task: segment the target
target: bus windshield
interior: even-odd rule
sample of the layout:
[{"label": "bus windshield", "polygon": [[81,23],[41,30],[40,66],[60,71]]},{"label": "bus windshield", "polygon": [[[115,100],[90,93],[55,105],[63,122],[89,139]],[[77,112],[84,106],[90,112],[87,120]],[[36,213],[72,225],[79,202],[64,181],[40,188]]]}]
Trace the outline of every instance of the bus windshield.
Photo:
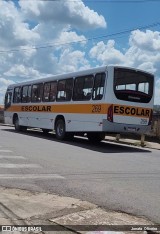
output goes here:
[{"label": "bus windshield", "polygon": [[118,99],[133,102],[145,103],[149,103],[153,95],[153,75],[151,75],[147,73],[139,71],[122,68],[115,68],[114,71],[114,92],[117,98]]}]

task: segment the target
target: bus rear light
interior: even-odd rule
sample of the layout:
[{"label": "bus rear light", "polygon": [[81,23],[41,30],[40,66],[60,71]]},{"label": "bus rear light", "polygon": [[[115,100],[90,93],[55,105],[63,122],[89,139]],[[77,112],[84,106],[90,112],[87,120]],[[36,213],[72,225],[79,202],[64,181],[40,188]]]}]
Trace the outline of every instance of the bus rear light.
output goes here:
[{"label": "bus rear light", "polygon": [[110,105],[108,109],[107,118],[108,121],[113,122],[113,105]]},{"label": "bus rear light", "polygon": [[151,125],[152,121],[153,112],[152,109],[149,117],[148,125]]}]

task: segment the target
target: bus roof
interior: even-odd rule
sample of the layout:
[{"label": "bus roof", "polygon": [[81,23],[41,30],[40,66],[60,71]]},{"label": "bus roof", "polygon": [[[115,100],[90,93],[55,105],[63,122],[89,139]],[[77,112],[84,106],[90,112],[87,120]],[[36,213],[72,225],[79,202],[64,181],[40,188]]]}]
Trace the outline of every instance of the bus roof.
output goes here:
[{"label": "bus roof", "polygon": [[69,73],[59,74],[51,76],[41,78],[37,79],[35,79],[23,82],[19,82],[14,84],[9,85],[8,88],[9,89],[10,89],[18,85],[23,85],[39,83],[46,81],[45,82],[57,80],[62,79],[69,78],[70,76],[70,78],[78,76],[82,76],[86,74],[90,74],[100,72],[105,72],[107,67],[108,66],[100,66],[102,67],[97,67],[85,70],[78,71]]},{"label": "bus roof", "polygon": [[114,67],[119,68],[132,69],[132,70],[144,72],[148,74],[152,75],[152,74],[142,70],[130,67],[125,66],[121,66],[115,65],[117,66],[111,65],[107,66],[107,65],[104,66],[92,68],[85,70],[78,71],[69,73],[59,74],[48,77],[38,78],[40,79],[35,79],[23,82],[19,82],[14,84],[9,85],[8,88],[8,89],[12,89],[16,86],[21,85],[26,85],[39,83],[52,81],[61,79],[70,78],[78,76],[83,76],[87,74],[93,74],[99,72],[105,72],[107,69],[108,68]]}]

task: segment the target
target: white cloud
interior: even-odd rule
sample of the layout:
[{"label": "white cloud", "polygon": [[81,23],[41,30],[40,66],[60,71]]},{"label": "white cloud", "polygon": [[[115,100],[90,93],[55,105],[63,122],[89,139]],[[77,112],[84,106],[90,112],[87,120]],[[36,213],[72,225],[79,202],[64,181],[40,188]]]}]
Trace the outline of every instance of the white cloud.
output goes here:
[{"label": "white cloud", "polygon": [[91,58],[95,60],[99,63],[102,64],[110,65],[112,64],[117,65],[129,66],[147,71],[151,73],[155,74],[156,81],[155,98],[155,103],[160,103],[160,47],[160,32],[156,32],[148,30],[145,31],[147,32],[143,32],[139,30],[135,30],[130,34],[129,41],[129,48],[125,50],[125,52],[116,49],[116,44],[114,40],[110,40],[106,43],[102,42],[104,41],[99,42],[91,49],[89,53],[90,57]]},{"label": "white cloud", "polygon": [[81,70],[86,69],[90,67],[88,60],[85,59],[85,53],[80,51],[72,51],[68,49],[65,49],[61,55],[59,61],[59,71],[60,73],[65,72],[72,72],[76,70]]},{"label": "white cloud", "polygon": [[[65,42],[69,42],[67,43],[73,42],[80,41],[82,45],[85,44],[86,44],[86,39],[83,35],[79,36],[74,32],[72,31],[68,32],[66,31],[62,31],[59,37],[57,45],[58,44],[62,44],[63,46],[63,42],[65,45]],[[67,45],[68,47],[68,44]]]},{"label": "white cloud", "polygon": [[148,61],[149,62],[145,62],[139,65],[138,68],[142,70],[147,71],[151,73],[153,73],[157,70],[154,68],[154,64],[152,62]]},{"label": "white cloud", "polygon": [[4,89],[9,85],[15,83],[11,80],[10,80],[0,77],[0,86],[1,88],[0,89]]},{"label": "white cloud", "polygon": [[11,69],[4,73],[5,76],[12,77],[22,77],[23,81],[25,79],[35,79],[36,76],[36,78],[40,77],[38,78],[42,77],[42,74],[41,74],[36,70],[31,67],[28,67],[21,64],[15,64]]},{"label": "white cloud", "polygon": [[149,30],[145,31],[147,32],[142,32],[138,30],[131,32],[131,34],[129,40],[129,48],[124,52],[117,49],[116,48],[116,44],[114,40],[110,40],[105,44],[104,42],[100,42],[95,45],[90,51],[90,54],[91,58],[97,58],[98,61],[104,64],[118,64],[122,65],[131,66],[147,70],[147,71],[155,73],[160,72],[160,50],[157,49],[160,48],[160,32],[153,32]]},{"label": "white cloud", "polygon": [[125,62],[125,56],[118,50],[114,48],[115,44],[115,41],[113,40],[109,40],[106,45],[103,41],[100,42],[90,50],[90,54],[89,52],[90,57],[95,59],[96,58],[100,63],[104,65],[109,64],[121,64]]},{"label": "white cloud", "polygon": [[[60,64],[63,56],[63,51],[68,48],[67,56],[69,57],[73,55],[72,47],[76,45],[76,52],[74,55],[81,53],[78,48],[85,44],[85,36],[79,34],[73,30],[73,28],[82,29],[92,29],[98,27],[106,27],[105,19],[96,12],[86,7],[82,1],[58,1],[21,1],[17,2],[18,7],[11,1],[0,1],[0,8],[4,10],[0,12],[0,47],[1,51],[6,51],[6,53],[1,53],[0,60],[0,75],[6,78],[10,76],[13,80],[17,80],[23,78],[27,80],[29,76],[37,78],[45,75],[58,73],[62,66],[64,72],[70,70],[77,69],[77,64],[82,64],[79,62],[75,62],[75,66],[73,69],[73,61],[72,64],[67,63],[69,67]],[[73,41],[84,41],[77,45],[73,44],[69,45],[68,43]],[[38,50],[34,50],[33,47],[45,47]],[[78,61],[77,57],[74,61]],[[72,55],[69,55],[70,51]],[[64,70],[65,66],[66,70]]]},{"label": "white cloud", "polygon": [[0,77],[0,104],[3,104],[4,103],[4,99],[5,93],[7,89],[8,85],[15,83],[11,80],[10,80]]},{"label": "white cloud", "polygon": [[150,72],[156,73],[156,74],[160,72],[160,32],[154,31],[156,32],[154,32],[150,30],[146,30],[146,32],[143,32],[139,30],[136,30],[132,32],[129,39],[129,43],[130,47],[128,51],[126,53],[126,58],[133,61],[132,62],[133,66],[137,66],[143,68]]},{"label": "white cloud", "polygon": [[150,30],[146,30],[146,32],[140,31],[141,30],[136,30],[131,33],[131,34],[129,42],[131,46],[135,46],[142,49],[143,50],[153,53],[153,51],[158,51],[156,50],[160,49],[160,32],[156,31],[154,32]]},{"label": "white cloud", "polygon": [[68,24],[79,29],[84,29],[102,27],[106,27],[106,22],[103,16],[85,6],[83,2],[81,0],[69,1],[25,1],[21,0],[19,3],[24,14],[27,19],[30,18],[36,20],[34,21],[47,22],[52,22],[53,24],[57,24],[56,23],[65,25]]},{"label": "white cloud", "polygon": [[0,11],[0,48],[6,49],[4,48],[9,48],[21,45],[25,45],[27,43],[32,43],[39,38],[39,35],[31,30],[29,29],[29,25],[26,23],[22,21],[20,14],[17,8],[15,7],[13,2],[9,1],[10,2],[4,1],[0,1],[0,9],[4,9]]}]

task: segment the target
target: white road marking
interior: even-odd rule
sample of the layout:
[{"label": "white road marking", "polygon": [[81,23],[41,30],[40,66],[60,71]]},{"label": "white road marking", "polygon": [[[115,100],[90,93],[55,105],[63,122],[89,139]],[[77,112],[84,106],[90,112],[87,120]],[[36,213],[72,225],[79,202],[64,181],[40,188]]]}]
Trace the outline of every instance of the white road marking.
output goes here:
[{"label": "white road marking", "polygon": [[15,169],[20,168],[41,168],[41,166],[37,164],[15,164],[1,163],[0,166],[0,168],[17,168]]},{"label": "white road marking", "polygon": [[66,178],[58,174],[0,174],[0,180],[3,179],[64,179]]},{"label": "white road marking", "polygon": [[6,155],[8,156],[2,155],[0,155],[0,159],[25,159],[25,157],[21,156],[10,156]]},{"label": "white road marking", "polygon": [[0,150],[0,152],[9,152],[9,153],[14,151],[8,150]]}]

